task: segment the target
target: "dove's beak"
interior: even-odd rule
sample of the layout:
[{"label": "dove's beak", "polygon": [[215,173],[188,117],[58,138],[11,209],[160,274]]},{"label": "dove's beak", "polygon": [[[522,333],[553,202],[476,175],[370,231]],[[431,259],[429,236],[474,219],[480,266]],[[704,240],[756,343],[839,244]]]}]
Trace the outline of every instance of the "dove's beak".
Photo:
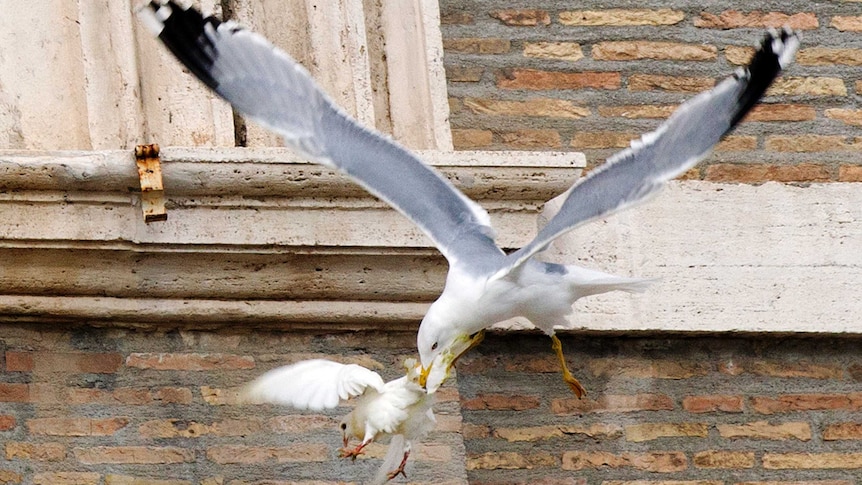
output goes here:
[{"label": "dove's beak", "polygon": [[450,371],[460,357],[468,351],[479,344],[484,338],[485,331],[483,330],[471,335],[463,335],[455,339],[452,345],[441,354],[439,362],[435,359],[428,368],[422,367],[418,380],[419,386],[426,387],[429,374],[433,366],[437,365],[441,365],[445,366],[445,375],[448,376]]}]

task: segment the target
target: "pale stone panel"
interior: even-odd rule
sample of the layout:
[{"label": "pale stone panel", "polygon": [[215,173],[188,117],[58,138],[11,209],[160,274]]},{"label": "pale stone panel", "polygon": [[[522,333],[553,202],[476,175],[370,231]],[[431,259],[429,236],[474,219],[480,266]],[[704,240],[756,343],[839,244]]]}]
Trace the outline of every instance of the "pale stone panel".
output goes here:
[{"label": "pale stone panel", "polygon": [[91,143],[88,128],[88,118],[82,57],[78,4],[67,0],[51,0],[39,2],[30,2],[23,6],[10,2],[3,2],[4,15],[0,15],[0,148],[53,149],[90,149]]},{"label": "pale stone panel", "polygon": [[[186,72],[179,62],[172,55],[141,23],[134,22],[137,44],[137,51],[141,82],[141,95],[146,121],[146,135],[140,143],[157,143],[163,146],[173,145],[186,146],[231,146],[235,145],[233,116],[231,107],[191,74]],[[195,4],[204,11],[222,16],[216,0],[206,0]]]},{"label": "pale stone panel", "polygon": [[135,49],[133,3],[140,2],[108,0],[79,0],[81,42],[83,47],[83,62],[89,132],[93,149],[131,148],[142,142],[144,126]]}]

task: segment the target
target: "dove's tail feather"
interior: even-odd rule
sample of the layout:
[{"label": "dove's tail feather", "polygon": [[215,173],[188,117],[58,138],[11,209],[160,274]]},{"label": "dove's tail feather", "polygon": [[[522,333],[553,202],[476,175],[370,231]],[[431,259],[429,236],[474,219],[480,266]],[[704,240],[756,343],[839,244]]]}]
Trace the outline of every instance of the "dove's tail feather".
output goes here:
[{"label": "dove's tail feather", "polygon": [[403,435],[398,434],[393,436],[390,441],[388,449],[383,461],[374,478],[369,485],[384,485],[389,479],[388,477],[390,473],[398,468],[404,456],[404,454],[409,448],[409,444]]}]

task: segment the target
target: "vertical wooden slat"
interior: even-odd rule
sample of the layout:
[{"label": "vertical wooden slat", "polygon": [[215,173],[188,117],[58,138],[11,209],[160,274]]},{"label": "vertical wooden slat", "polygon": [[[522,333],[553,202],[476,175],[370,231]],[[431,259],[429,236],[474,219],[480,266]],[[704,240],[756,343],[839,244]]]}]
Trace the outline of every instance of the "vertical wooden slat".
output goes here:
[{"label": "vertical wooden slat", "polygon": [[23,4],[5,0],[0,7],[0,86],[0,148],[47,149],[90,149],[91,144],[88,128],[82,57],[77,4],[66,0],[50,0]]},{"label": "vertical wooden slat", "polygon": [[126,149],[134,147],[144,136],[144,121],[141,101],[138,69],[136,65],[133,8],[129,0],[79,0],[80,25],[89,131],[93,149]]},{"label": "vertical wooden slat", "polygon": [[[139,22],[135,22],[141,83],[141,96],[146,124],[146,136],[139,143],[157,143],[161,145],[202,146],[235,146],[233,115],[230,106],[218,97],[193,76],[185,72],[177,60]],[[219,5],[213,0],[194,3],[205,12],[214,12],[217,16],[221,16]]]},{"label": "vertical wooden slat", "polygon": [[439,27],[439,6],[436,0],[407,0],[395,2],[383,2],[382,21],[386,42],[390,105],[394,137],[411,148],[452,150],[451,134],[448,124],[448,101],[446,97],[446,84],[442,61],[442,39]]}]

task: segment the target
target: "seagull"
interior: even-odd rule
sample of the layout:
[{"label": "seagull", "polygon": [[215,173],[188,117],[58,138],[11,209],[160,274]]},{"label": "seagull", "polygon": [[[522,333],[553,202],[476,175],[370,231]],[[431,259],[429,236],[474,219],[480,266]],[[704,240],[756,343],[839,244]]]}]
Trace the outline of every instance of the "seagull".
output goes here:
[{"label": "seagull", "polygon": [[[245,402],[287,405],[297,409],[318,411],[335,408],[343,401],[354,399],[355,407],[339,423],[344,447],[340,451],[340,457],[356,459],[368,444],[386,437],[390,438],[389,448],[381,466],[372,483],[381,484],[400,475],[406,476],[404,471],[413,443],[423,438],[433,429],[436,421],[432,408],[435,401],[435,392],[447,378],[457,358],[481,340],[482,332],[479,337],[461,339],[448,351],[438,355],[423,386],[418,383],[423,370],[415,358],[404,360],[405,376],[385,383],[377,372],[355,364],[344,364],[325,359],[305,360],[268,371],[244,387],[239,395]],[[349,448],[350,439],[360,440],[357,446]]]},{"label": "seagull", "polygon": [[792,61],[801,39],[792,29],[771,30],[762,38],[751,61],[711,89],[683,103],[661,126],[640,138],[575,183],[564,195],[562,206],[529,244],[508,254],[495,244],[489,214],[416,156],[392,140],[357,123],[331,101],[302,66],[262,37],[231,22],[224,22],[169,0],[152,0],[139,10],[143,21],[196,77],[233,105],[235,109],[284,137],[285,144],[302,156],[343,173],[406,216],[424,232],[448,261],[449,269],[441,296],[431,304],[419,327],[417,341],[424,382],[436,357],[463,339],[473,337],[494,324],[515,317],[524,317],[550,337],[565,381],[578,398],[586,391],[568,369],[556,328],[566,328],[576,299],[615,290],[632,292],[643,291],[650,281],[618,276],[580,267],[539,261],[533,257],[547,249],[554,239],[570,230],[648,199],[670,180],[685,172],[710,153],[713,147],[743,119],[782,70]]}]

